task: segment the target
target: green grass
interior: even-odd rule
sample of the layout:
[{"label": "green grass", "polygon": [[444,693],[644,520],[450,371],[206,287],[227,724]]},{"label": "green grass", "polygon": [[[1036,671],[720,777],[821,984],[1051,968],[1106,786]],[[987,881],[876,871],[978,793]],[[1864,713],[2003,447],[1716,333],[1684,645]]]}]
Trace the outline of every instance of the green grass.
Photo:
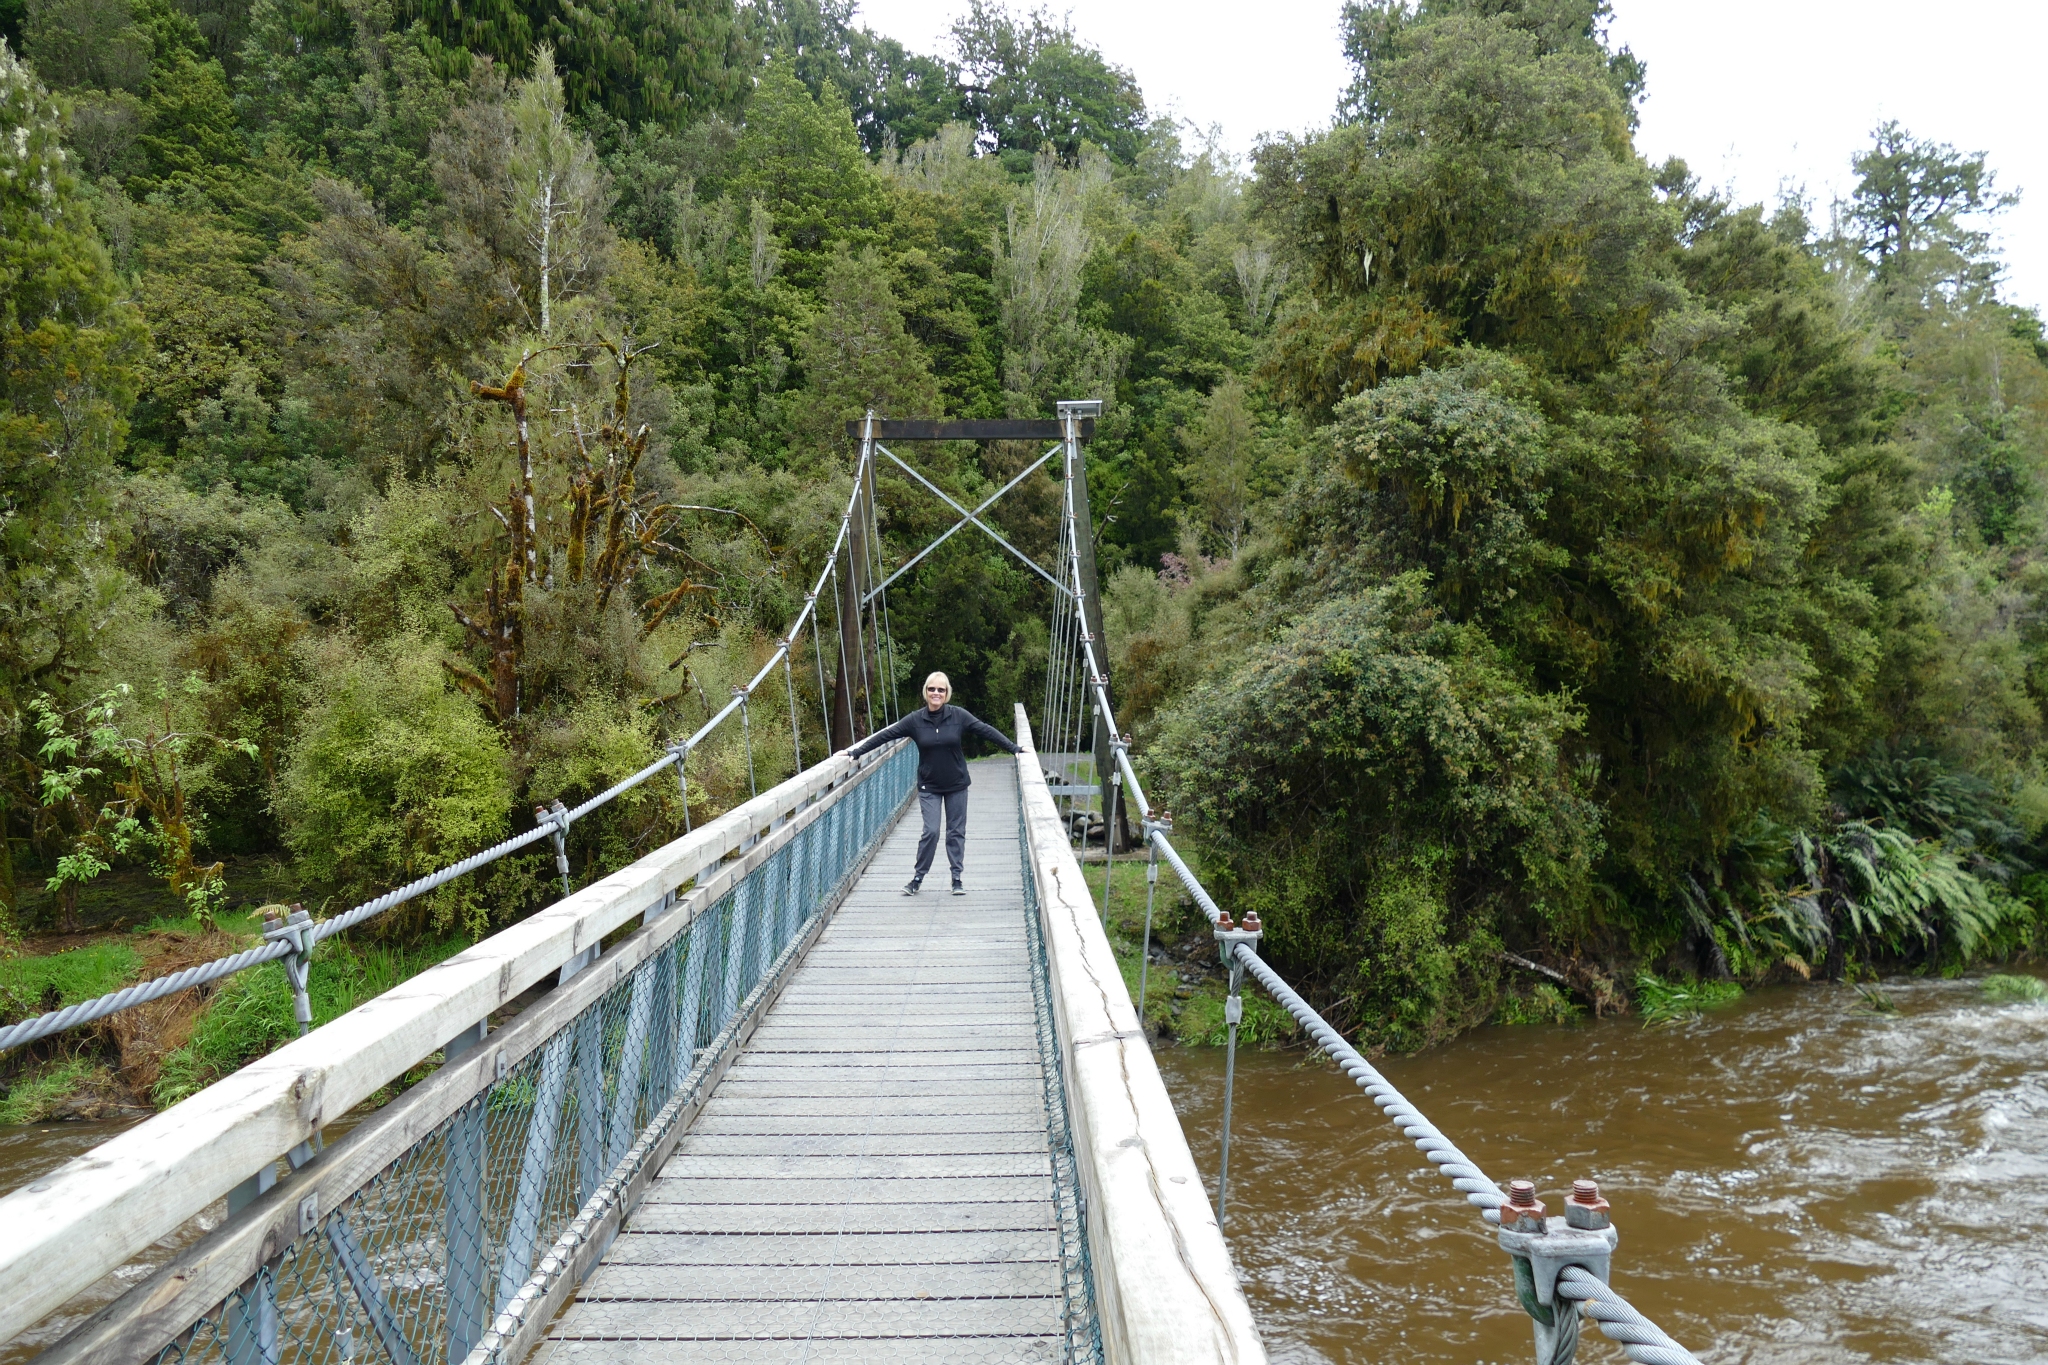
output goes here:
[{"label": "green grass", "polygon": [[1647,1025],[1671,1024],[1698,1017],[1703,1010],[1727,1005],[1740,998],[1743,989],[1736,983],[1719,981],[1669,982],[1647,972],[1638,975],[1635,982],[1638,1007]]},{"label": "green grass", "polygon": [[2048,1001],[2048,983],[2036,977],[2020,975],[1993,975],[1983,979],[1979,985],[1980,992],[1989,1000],[2006,1003],[2035,1003]]},{"label": "green grass", "polygon": [[[1183,1045],[1222,1047],[1228,1042],[1228,1028],[1224,1015],[1225,996],[1222,982],[1206,982],[1184,1001],[1174,1026],[1175,1036]],[[1249,982],[1243,990],[1243,1016],[1237,1033],[1240,1047],[1272,1047],[1293,1039],[1299,1030],[1290,1013]]]},{"label": "green grass", "polygon": [[[244,972],[226,982],[200,1017],[188,1042],[167,1057],[151,1097],[159,1108],[167,1107],[298,1036],[290,987],[281,964],[271,963]],[[467,939],[453,938],[440,943],[403,947],[375,945],[359,948],[332,941],[316,951],[311,969],[310,988],[314,1027],[321,1026],[468,946]]]},{"label": "green grass", "polygon": [[14,957],[0,962],[0,1009],[30,1015],[41,1012],[46,994],[54,987],[65,1006],[113,991],[127,982],[140,967],[141,956],[132,946],[114,940],[51,955]]},{"label": "green grass", "polygon": [[46,1117],[54,1105],[74,1092],[100,1068],[99,1064],[86,1057],[70,1057],[55,1060],[9,1082],[0,1098],[0,1126],[34,1123]]},{"label": "green grass", "polygon": [[[1169,1033],[1185,1046],[1224,1046],[1228,1039],[1224,1015],[1225,985],[1220,975],[1203,979],[1187,997],[1178,993],[1183,983],[1174,965],[1154,963],[1148,973],[1143,1013],[1148,1034]],[[1146,860],[1142,854],[1116,859],[1109,894],[1106,930],[1131,1000],[1138,1003],[1146,902]],[[1155,945],[1184,943],[1191,932],[1206,928],[1206,919],[1186,894],[1170,866],[1162,863],[1154,902],[1153,941]],[[1298,1028],[1290,1015],[1249,980],[1243,989],[1244,1011],[1237,1038],[1241,1047],[1269,1047],[1294,1038]],[[1099,914],[1104,906],[1105,864],[1083,864],[1083,873]]]}]

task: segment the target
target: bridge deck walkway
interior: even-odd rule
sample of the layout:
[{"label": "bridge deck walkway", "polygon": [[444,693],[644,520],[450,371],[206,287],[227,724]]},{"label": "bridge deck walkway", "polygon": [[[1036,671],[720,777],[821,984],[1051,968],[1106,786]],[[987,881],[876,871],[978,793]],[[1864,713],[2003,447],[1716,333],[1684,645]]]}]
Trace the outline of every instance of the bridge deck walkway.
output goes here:
[{"label": "bridge deck walkway", "polygon": [[717,1089],[572,1307],[557,1322],[535,1365],[726,1361],[1050,1361],[1059,1358],[1062,1291],[1041,1050],[1018,843],[1016,773],[1008,760],[974,765],[964,898],[948,895],[943,847],[923,895],[904,898],[920,824],[913,813],[892,831]]}]

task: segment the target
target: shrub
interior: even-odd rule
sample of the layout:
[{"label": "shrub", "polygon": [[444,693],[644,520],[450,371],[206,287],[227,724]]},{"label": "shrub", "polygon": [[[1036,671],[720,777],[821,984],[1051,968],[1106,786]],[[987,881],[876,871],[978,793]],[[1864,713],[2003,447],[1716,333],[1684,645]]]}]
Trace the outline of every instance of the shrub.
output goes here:
[{"label": "shrub", "polygon": [[[315,700],[281,778],[279,804],[288,843],[312,876],[333,885],[344,898],[361,899],[444,866],[505,836],[512,798],[504,743],[471,703],[449,690],[435,654],[416,641],[401,641],[336,665],[324,693]],[[432,922],[442,929],[459,920],[474,932],[485,922],[475,887],[456,882],[432,899]]]}]

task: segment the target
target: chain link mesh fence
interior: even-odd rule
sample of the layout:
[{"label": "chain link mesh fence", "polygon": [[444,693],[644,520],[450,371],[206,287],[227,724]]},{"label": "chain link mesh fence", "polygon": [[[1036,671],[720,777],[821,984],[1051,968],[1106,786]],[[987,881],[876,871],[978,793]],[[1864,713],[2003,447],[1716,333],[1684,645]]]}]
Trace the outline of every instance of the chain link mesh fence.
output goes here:
[{"label": "chain link mesh fence", "polygon": [[644,1130],[705,1089],[717,1054],[822,910],[836,900],[915,782],[916,754],[907,745],[885,760],[697,916],[686,928],[336,1207],[302,1222],[301,1234],[246,1283],[157,1352],[153,1365],[457,1365],[482,1342],[493,1319],[520,1291],[600,1189],[648,1151]]},{"label": "chain link mesh fence", "polygon": [[1086,1232],[1086,1207],[1066,1104],[1063,1052],[1057,1031],[1040,906],[1021,798],[1018,804],[1018,850],[1024,887],[1025,919],[1035,1015],[1044,1075],[1044,1096],[1055,1197],[1054,1206],[1061,1262],[1063,1360],[1101,1365],[1104,1355]]}]

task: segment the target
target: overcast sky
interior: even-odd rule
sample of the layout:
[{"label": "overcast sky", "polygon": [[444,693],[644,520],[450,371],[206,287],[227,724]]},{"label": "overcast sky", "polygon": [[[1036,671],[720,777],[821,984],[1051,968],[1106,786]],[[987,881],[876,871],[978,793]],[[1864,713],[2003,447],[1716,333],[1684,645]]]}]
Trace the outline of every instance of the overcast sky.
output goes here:
[{"label": "overcast sky", "polygon": [[[1917,135],[1988,153],[2001,187],[2025,191],[2023,204],[2004,215],[1999,233],[2008,269],[2007,297],[2037,307],[2048,306],[2048,140],[2041,115],[2042,64],[2048,56],[2048,2],[2033,0],[1792,0],[1616,0],[1612,36],[1647,61],[1649,82],[1638,145],[1652,159],[1681,154],[1703,178],[1747,201],[1774,202],[1783,190],[1804,191],[1819,222],[1850,180],[1849,160],[1880,121],[1895,117]],[[1349,74],[1338,49],[1336,0],[1057,0],[1046,7],[1069,13],[1078,33],[1137,76],[1150,106],[1204,126],[1221,125],[1227,145],[1242,154],[1263,134],[1325,126]],[[919,50],[939,52],[961,0],[862,0],[860,21]]]}]

